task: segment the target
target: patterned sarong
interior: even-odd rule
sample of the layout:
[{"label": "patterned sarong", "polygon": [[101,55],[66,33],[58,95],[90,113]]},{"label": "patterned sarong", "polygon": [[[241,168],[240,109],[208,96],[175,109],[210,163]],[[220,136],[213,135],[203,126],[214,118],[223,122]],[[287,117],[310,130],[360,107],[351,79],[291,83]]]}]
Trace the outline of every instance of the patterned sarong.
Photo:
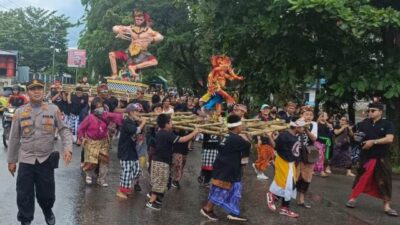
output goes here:
[{"label": "patterned sarong", "polygon": [[269,191],[275,195],[281,197],[285,199],[285,201],[290,201],[291,198],[295,199],[297,194],[296,187],[295,189],[295,184],[297,176],[296,171],[296,167],[294,162],[288,162],[283,159],[278,155],[277,155],[275,159],[275,172],[274,179],[270,187]]},{"label": "patterned sarong", "polygon": [[241,182],[234,182],[230,189],[226,189],[213,185],[211,186],[208,199],[214,204],[221,207],[229,213],[236,215],[240,215],[240,205],[241,193],[242,187]]},{"label": "patterned sarong", "polygon": [[84,155],[84,160],[85,164],[98,164],[99,162],[108,163],[109,159],[109,143],[108,139],[98,140],[85,139],[84,144],[84,150],[85,148]]},{"label": "patterned sarong", "polygon": [[213,164],[218,154],[218,149],[202,149],[202,160],[201,158],[202,165],[201,169],[204,170],[212,171],[213,169]]},{"label": "patterned sarong", "polygon": [[314,145],[318,150],[319,152],[319,159],[314,165],[314,171],[318,173],[320,173],[325,170],[324,169],[325,155],[324,157],[325,149],[325,145],[315,140]]},{"label": "patterned sarong", "polygon": [[382,158],[383,159],[370,159],[367,161],[360,164],[357,173],[353,187],[352,193],[350,198],[356,199],[361,193],[364,193],[377,198],[382,199],[386,201],[390,201],[392,194],[392,170],[390,160]]},{"label": "patterned sarong", "polygon": [[152,161],[151,166],[151,176],[150,183],[152,187],[152,192],[162,194],[166,192],[168,188],[168,182],[170,175],[170,168],[169,164],[162,162],[156,161]]}]

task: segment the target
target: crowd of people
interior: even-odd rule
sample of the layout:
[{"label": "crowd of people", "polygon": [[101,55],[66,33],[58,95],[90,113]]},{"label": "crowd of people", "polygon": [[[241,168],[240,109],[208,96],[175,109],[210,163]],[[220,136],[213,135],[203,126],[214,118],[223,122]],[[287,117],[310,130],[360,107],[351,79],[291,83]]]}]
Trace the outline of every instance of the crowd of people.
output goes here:
[{"label": "crowd of people", "polygon": [[[200,174],[198,181],[202,187],[210,189],[207,203],[201,208],[200,213],[211,220],[219,220],[213,210],[215,206],[224,208],[228,213],[228,220],[247,221],[245,217],[241,215],[239,203],[241,197],[243,170],[250,163],[258,180],[270,179],[265,173],[269,168],[273,168],[274,176],[266,196],[268,208],[282,215],[296,218],[300,215],[290,209],[291,198],[296,199],[298,205],[308,209],[312,207],[305,197],[312,182],[312,176],[329,177],[335,167],[345,169],[347,176],[355,177],[353,190],[346,206],[352,208],[356,206],[356,199],[362,192],[384,200],[384,213],[397,217],[397,212],[390,207],[391,189],[391,171],[389,157],[389,145],[393,142],[394,131],[393,124],[382,118],[383,106],[380,102],[372,102],[368,108],[368,117],[354,126],[350,126],[347,116],[342,116],[337,122],[324,111],[314,116],[314,108],[309,106],[300,106],[290,101],[281,108],[262,103],[256,118],[262,121],[284,120],[289,125],[289,129],[279,132],[268,132],[253,137],[242,133],[243,127],[242,120],[248,116],[248,108],[242,104],[235,104],[227,108],[225,124],[229,129],[225,136],[203,134],[198,128],[190,132],[175,129],[170,115],[176,112],[190,112],[206,120],[213,120],[212,111],[205,110],[200,99],[192,96],[182,96],[153,94],[150,101],[146,100],[144,90],[138,90],[134,99],[118,99],[112,95],[106,84],[98,84],[97,94],[93,99],[84,93],[82,86],[78,85],[72,93],[65,92],[60,82],[52,85],[46,98],[40,81],[33,82],[27,86],[29,98],[38,100],[21,107],[16,113],[16,119],[12,126],[8,159],[10,172],[14,173],[16,169],[16,162],[24,163],[39,171],[42,164],[50,160],[51,151],[41,150],[42,154],[38,156],[36,151],[19,146],[36,136],[35,129],[42,129],[54,137],[60,136],[64,143],[65,152],[64,159],[70,161],[68,151],[72,152],[72,143],[82,147],[81,167],[85,174],[86,185],[93,185],[94,181],[102,187],[108,187],[108,173],[112,138],[118,138],[117,153],[121,168],[120,183],[115,195],[120,199],[128,199],[134,191],[142,191],[139,181],[140,174],[147,170],[150,174],[151,192],[147,194],[148,200],[146,207],[155,210],[161,210],[164,196],[170,188],[180,188],[186,162],[194,141],[201,141],[202,145]],[[39,185],[40,181],[33,181],[28,184],[17,182],[18,219],[23,224],[29,224],[33,217],[31,206],[23,198],[33,201],[30,194],[23,190],[26,185]],[[42,103],[45,99],[53,104],[44,103],[39,108],[46,111],[50,107],[53,111],[39,123],[29,122],[35,118],[35,104],[39,104],[41,98]],[[37,199],[45,213],[46,222],[52,225],[54,214],[50,211],[55,199],[49,197],[50,204]],[[140,114],[151,112],[157,115],[157,126],[151,126]],[[249,163],[252,145],[256,150],[256,161]],[[35,191],[45,197],[44,191],[39,188]],[[356,176],[352,170],[357,164],[358,168]],[[48,140],[49,146],[55,142]],[[280,200],[281,204],[278,210],[277,204]],[[19,172],[18,177],[25,177]],[[54,190],[49,194],[54,196]]]}]

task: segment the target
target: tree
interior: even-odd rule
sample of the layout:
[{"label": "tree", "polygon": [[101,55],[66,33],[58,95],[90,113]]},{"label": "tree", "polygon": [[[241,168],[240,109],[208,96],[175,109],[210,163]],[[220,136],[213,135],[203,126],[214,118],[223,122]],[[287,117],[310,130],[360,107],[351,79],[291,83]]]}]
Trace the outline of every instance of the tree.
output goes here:
[{"label": "tree", "polygon": [[55,50],[58,53],[55,55],[56,67],[56,72],[61,73],[66,71],[67,29],[72,26],[67,17],[63,15],[56,15],[57,11],[49,11],[44,9],[32,7],[28,7],[24,9],[20,8],[0,12],[0,30],[4,31],[0,36],[0,48],[14,50],[18,50],[22,56],[19,64],[29,66],[34,72],[45,71],[51,71],[53,55]]},{"label": "tree", "polygon": [[[324,78],[328,82],[322,88],[317,100],[329,103],[336,107],[347,103],[351,112],[354,103],[357,99],[368,98],[376,94],[382,94],[391,107],[396,103],[400,93],[399,76],[400,66],[398,62],[399,53],[398,49],[399,43],[400,12],[393,1],[372,1],[361,0],[355,1],[331,0],[245,1],[188,1],[190,6],[191,18],[196,24],[199,35],[196,39],[200,46],[203,57],[218,52],[226,53],[235,59],[246,78],[243,94],[251,96],[257,100],[262,100],[271,93],[275,95],[285,96],[286,100],[297,95],[296,90],[302,91],[306,84],[314,83],[316,79]],[[398,115],[390,114],[390,109],[389,114],[392,120],[400,120]]]}]

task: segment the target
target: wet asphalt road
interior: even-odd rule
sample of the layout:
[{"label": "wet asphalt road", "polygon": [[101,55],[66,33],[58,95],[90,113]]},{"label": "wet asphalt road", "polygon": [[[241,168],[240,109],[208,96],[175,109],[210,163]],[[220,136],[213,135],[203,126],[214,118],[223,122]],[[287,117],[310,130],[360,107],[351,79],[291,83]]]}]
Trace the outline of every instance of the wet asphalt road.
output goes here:
[{"label": "wet asphalt road", "polygon": [[[118,200],[115,196],[119,183],[119,163],[116,157],[116,146],[112,149],[109,177],[109,188],[102,188],[96,185],[86,186],[80,168],[80,149],[75,146],[73,162],[67,167],[60,163],[61,168],[56,170],[56,202],[53,209],[56,216],[58,225],[96,225],[100,224],[111,225],[141,224],[156,225],[188,225],[197,224],[204,225],[208,224],[213,225],[238,224],[228,221],[223,210],[217,208],[216,213],[221,219],[217,222],[212,222],[203,217],[199,213],[200,208],[207,198],[208,191],[198,185],[197,178],[200,168],[200,150],[197,143],[195,150],[190,152],[184,176],[181,184],[182,190],[173,189],[169,191],[164,199],[163,210],[155,211],[145,208],[146,196],[148,190],[149,176],[146,171],[141,179],[142,192],[134,194],[132,198],[125,201]],[[400,218],[391,218],[382,213],[382,201],[363,196],[359,200],[357,209],[348,209],[343,206],[350,192],[353,178],[347,177],[340,173],[327,178],[314,177],[308,198],[313,205],[312,209],[298,208],[292,200],[292,209],[301,214],[299,219],[288,218],[269,211],[266,206],[265,194],[271,181],[257,181],[254,172],[249,165],[245,170],[243,199],[241,203],[242,215],[251,219],[245,224],[263,225],[296,224],[335,225],[366,225],[370,224],[385,225],[400,225]],[[17,211],[16,203],[15,180],[7,171],[6,156],[6,151],[0,146],[0,225],[11,225],[18,224],[16,219]],[[400,212],[400,181],[397,177],[393,183],[393,207]],[[40,207],[36,204],[35,218],[32,224],[39,225],[45,224]],[[272,176],[272,169],[268,169],[268,175]]]}]

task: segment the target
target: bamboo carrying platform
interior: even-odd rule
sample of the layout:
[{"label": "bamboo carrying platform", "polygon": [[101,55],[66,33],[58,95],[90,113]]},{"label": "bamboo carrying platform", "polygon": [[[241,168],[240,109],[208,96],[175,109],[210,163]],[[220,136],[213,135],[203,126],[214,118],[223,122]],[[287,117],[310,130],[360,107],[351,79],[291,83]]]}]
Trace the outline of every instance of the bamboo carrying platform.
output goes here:
[{"label": "bamboo carrying platform", "polygon": [[[135,99],[138,88],[141,88],[145,90],[148,88],[148,85],[140,83],[130,82],[121,81],[115,80],[108,80],[108,85],[110,92],[111,95],[119,99]],[[97,87],[95,86],[80,86],[83,88],[83,92],[89,95],[90,96],[95,96],[97,93]],[[76,85],[67,84],[63,84],[63,90],[69,93],[71,93],[75,92]],[[144,100],[150,101],[151,99],[151,95],[145,94],[144,96]],[[130,88],[126,87],[130,85],[131,86]]]},{"label": "bamboo carrying platform", "polygon": [[[200,132],[206,134],[222,136],[226,134],[228,130],[225,122],[217,122],[207,121],[202,118],[195,115],[190,112],[178,112],[171,115],[172,120],[173,128],[188,131],[192,131],[196,128],[198,128]],[[286,124],[283,120],[278,120],[267,122],[260,121],[259,119],[243,119],[242,122],[244,126],[242,133],[252,136],[262,135],[269,132],[280,131],[285,130],[289,128],[289,124]],[[154,113],[144,113],[140,115],[147,118],[148,125],[155,126],[158,114]]]}]

